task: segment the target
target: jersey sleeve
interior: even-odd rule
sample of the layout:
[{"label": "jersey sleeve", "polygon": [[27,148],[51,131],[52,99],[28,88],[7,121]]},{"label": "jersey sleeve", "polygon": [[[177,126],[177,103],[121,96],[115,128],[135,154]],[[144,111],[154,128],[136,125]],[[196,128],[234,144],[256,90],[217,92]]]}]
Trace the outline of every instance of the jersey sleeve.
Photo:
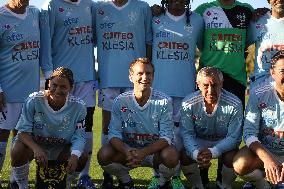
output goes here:
[{"label": "jersey sleeve", "polygon": [[145,34],[146,39],[145,43],[149,45],[152,45],[152,14],[151,10],[149,6],[146,2],[145,4],[147,4],[144,8],[145,24],[144,22],[145,30],[146,33]]},{"label": "jersey sleeve", "polygon": [[53,69],[51,53],[51,41],[50,32],[49,19],[49,15],[48,10],[41,10],[40,15],[39,13],[39,18],[40,24],[39,22],[40,27],[40,31],[41,35],[40,38],[41,42],[40,49],[40,65],[43,71],[45,79],[47,79],[49,78],[51,74]]},{"label": "jersey sleeve", "polygon": [[188,103],[184,102],[182,103],[181,116],[181,126],[180,130],[181,136],[183,140],[184,145],[186,152],[186,154],[194,159],[193,154],[194,151],[198,150],[198,145],[196,141],[196,133],[194,123],[192,117],[192,112],[191,107]]},{"label": "jersey sleeve", "polygon": [[216,145],[211,149],[210,149],[212,153],[213,158],[217,158],[218,157],[222,154],[226,152],[234,149],[238,147],[240,144],[242,137],[242,130],[243,114],[243,110],[241,102],[239,102],[238,106],[235,108],[231,114],[231,118],[228,124],[228,132],[225,138],[222,140]]},{"label": "jersey sleeve", "polygon": [[261,113],[258,107],[258,102],[257,97],[255,93],[251,93],[246,107],[244,123],[244,132],[243,130],[244,141],[247,146],[249,146],[252,142],[257,141],[258,141],[258,137],[260,126],[260,117]]},{"label": "jersey sleeve", "polygon": [[86,141],[85,125],[86,109],[82,104],[82,107],[80,111],[80,115],[79,115],[77,120],[75,124],[76,124],[76,128],[74,133],[72,137],[71,138],[71,145],[72,143],[71,150],[74,151],[78,151],[82,153],[84,150],[85,145]]},{"label": "jersey sleeve", "polygon": [[174,136],[173,134],[173,130],[174,126],[172,118],[173,113],[173,109],[172,102],[171,100],[165,100],[166,102],[162,109],[161,117],[159,123],[160,128],[159,133],[160,139],[165,139],[168,143],[170,145],[172,144]]},{"label": "jersey sleeve", "polygon": [[111,119],[109,126],[109,131],[108,135],[109,141],[112,138],[118,138],[122,140],[122,122],[120,108],[119,104],[119,100],[117,97],[116,100],[115,100],[112,108]]},{"label": "jersey sleeve", "polygon": [[33,97],[29,97],[25,102],[22,109],[22,113],[21,114],[18,122],[15,128],[17,131],[18,129],[18,133],[24,133],[22,132],[32,133],[33,131],[34,116],[35,110],[35,104],[34,99]]}]

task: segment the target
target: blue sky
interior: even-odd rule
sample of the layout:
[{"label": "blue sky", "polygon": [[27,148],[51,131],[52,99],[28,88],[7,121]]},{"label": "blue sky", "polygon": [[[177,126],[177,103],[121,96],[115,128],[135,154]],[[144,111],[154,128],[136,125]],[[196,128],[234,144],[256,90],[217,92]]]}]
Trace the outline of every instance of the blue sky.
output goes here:
[{"label": "blue sky", "polygon": [[[254,8],[263,7],[269,7],[269,3],[268,5],[267,0],[240,0],[238,1],[250,3]],[[49,0],[30,0],[30,4],[34,5],[40,8],[45,2],[45,1],[49,2]],[[210,1],[212,0],[193,0],[192,7],[192,9],[195,9],[199,4]],[[155,4],[159,4],[160,2],[160,0],[144,0],[146,1],[151,5]],[[9,0],[0,0],[0,6],[6,3]]]}]

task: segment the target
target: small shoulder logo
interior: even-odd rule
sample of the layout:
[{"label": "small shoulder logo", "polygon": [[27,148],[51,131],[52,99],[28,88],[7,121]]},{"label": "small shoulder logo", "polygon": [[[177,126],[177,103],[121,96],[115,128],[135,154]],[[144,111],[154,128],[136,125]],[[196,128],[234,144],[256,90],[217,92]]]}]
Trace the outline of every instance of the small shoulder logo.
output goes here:
[{"label": "small shoulder logo", "polygon": [[206,15],[209,16],[211,16],[212,13],[209,11],[207,11]]},{"label": "small shoulder logo", "polygon": [[265,109],[267,106],[267,104],[263,102],[259,104],[259,108],[261,109]]},{"label": "small shoulder logo", "polygon": [[98,14],[103,15],[104,15],[104,12],[101,8],[98,12]]},{"label": "small shoulder logo", "polygon": [[160,24],[161,20],[160,22],[160,19],[156,19],[155,22],[156,24]]},{"label": "small shoulder logo", "polygon": [[63,7],[59,7],[58,11],[59,9],[59,13],[60,11],[61,13],[65,11]]},{"label": "small shoulder logo", "polygon": [[4,28],[8,30],[9,29],[12,27],[8,24],[6,24],[5,23]]},{"label": "small shoulder logo", "polygon": [[128,110],[127,107],[122,107],[121,110],[121,112],[126,112]]}]

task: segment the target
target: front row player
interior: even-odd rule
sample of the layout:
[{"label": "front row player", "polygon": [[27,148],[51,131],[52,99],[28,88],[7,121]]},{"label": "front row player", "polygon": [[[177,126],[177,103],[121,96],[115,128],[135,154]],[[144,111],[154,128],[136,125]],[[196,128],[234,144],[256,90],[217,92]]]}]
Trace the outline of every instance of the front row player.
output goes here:
[{"label": "front row player", "polygon": [[129,174],[129,170],[136,167],[143,166],[153,167],[159,170],[160,174],[159,183],[161,188],[169,188],[169,180],[174,174],[179,162],[179,158],[176,149],[172,146],[173,136],[172,106],[171,99],[166,95],[151,88],[154,75],[154,65],[145,58],[139,58],[130,63],[129,74],[129,78],[134,86],[133,90],[122,94],[115,99],[112,111],[112,116],[109,129],[109,143],[101,148],[98,154],[98,160],[103,169],[110,174],[117,176],[120,188],[134,188],[134,184]]},{"label": "front row player", "polygon": [[232,183],[236,177],[233,170],[233,158],[237,151],[241,141],[242,125],[243,113],[241,101],[234,95],[222,89],[223,79],[223,75],[218,69],[211,67],[204,67],[197,73],[197,84],[200,90],[191,94],[183,100],[181,114],[181,133],[185,149],[183,151],[181,157],[181,164],[182,170],[186,178],[190,181],[195,188],[202,189],[206,187],[202,185],[199,168],[208,168],[211,164],[211,159],[219,158],[223,161],[222,176],[222,188],[231,189],[232,187]]},{"label": "front row player", "polygon": [[270,73],[274,81],[272,83],[268,83],[252,91],[250,95],[245,115],[244,126],[244,139],[246,146],[241,149],[234,158],[234,166],[235,172],[239,174],[243,179],[254,183],[258,189],[266,189],[270,188],[269,183],[265,180],[265,176],[272,184],[277,185],[275,188],[284,188],[280,184],[284,182],[284,125],[284,79],[284,51],[279,51],[271,58],[271,64]]},{"label": "front row player", "polygon": [[74,83],[72,71],[66,68],[60,67],[52,73],[50,80],[50,89],[46,91],[42,91],[31,94],[24,104],[21,116],[16,128],[18,131],[11,153],[11,164],[15,179],[20,189],[28,189],[29,161],[34,158],[39,166],[47,167],[48,160],[68,161],[67,166],[67,172],[71,173],[76,170],[83,169],[87,158],[87,154],[83,152],[85,144],[85,130],[84,121],[86,114],[86,109],[82,101],[70,95]]}]

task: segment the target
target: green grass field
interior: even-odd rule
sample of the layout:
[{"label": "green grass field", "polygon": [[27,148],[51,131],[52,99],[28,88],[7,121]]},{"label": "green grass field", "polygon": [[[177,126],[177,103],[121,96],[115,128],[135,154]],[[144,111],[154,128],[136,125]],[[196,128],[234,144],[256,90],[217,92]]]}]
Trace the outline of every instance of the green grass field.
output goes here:
[{"label": "green grass field", "polygon": [[[100,184],[102,181],[102,170],[99,165],[96,158],[96,155],[100,147],[101,119],[101,109],[97,107],[94,116],[94,126],[93,130],[94,136],[94,144],[93,155],[90,172],[90,176],[93,178],[95,183]],[[149,182],[152,175],[152,170],[149,168],[138,168],[131,171],[131,175],[134,180],[135,184],[138,188],[148,188],[145,186],[147,186]],[[4,166],[1,173],[0,172],[0,177],[2,181],[2,185],[5,187],[6,186],[9,179],[10,171],[10,159],[9,152],[7,152],[6,159]],[[214,188],[215,184],[216,174],[216,160],[214,160],[209,172],[210,184],[210,188]],[[30,172],[30,176],[29,178],[31,187],[32,186],[34,186],[35,174],[35,165],[34,160],[31,164]],[[243,183],[240,179],[237,179],[234,185],[234,188],[241,188],[241,187]],[[182,178],[183,180],[185,185],[189,187],[189,184],[183,176]]]}]

